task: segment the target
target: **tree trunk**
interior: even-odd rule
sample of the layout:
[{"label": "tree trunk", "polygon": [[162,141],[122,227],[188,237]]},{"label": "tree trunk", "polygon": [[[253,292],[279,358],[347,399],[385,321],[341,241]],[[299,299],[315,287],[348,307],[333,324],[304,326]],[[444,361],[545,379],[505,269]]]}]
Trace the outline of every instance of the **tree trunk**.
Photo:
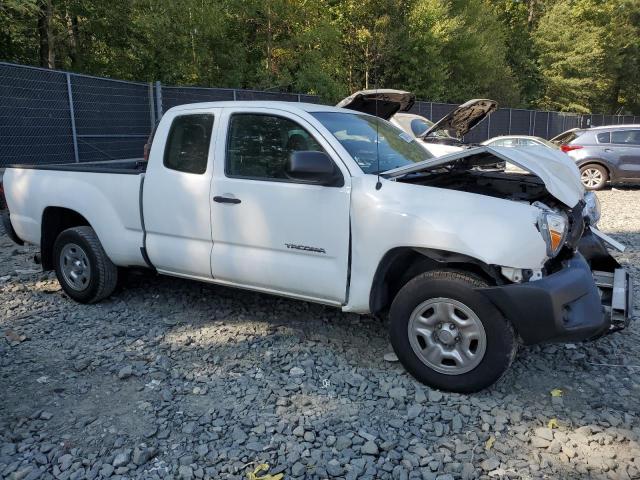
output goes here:
[{"label": "tree trunk", "polygon": [[39,11],[37,24],[39,37],[39,48],[40,66],[47,68],[55,68],[54,39],[52,24],[53,9],[52,0],[44,0],[42,3]]},{"label": "tree trunk", "polygon": [[81,62],[78,50],[80,41],[79,38],[79,25],[78,16],[76,15],[67,14],[67,24],[69,39],[69,53],[68,55],[71,61],[71,66],[72,70],[79,70]]}]

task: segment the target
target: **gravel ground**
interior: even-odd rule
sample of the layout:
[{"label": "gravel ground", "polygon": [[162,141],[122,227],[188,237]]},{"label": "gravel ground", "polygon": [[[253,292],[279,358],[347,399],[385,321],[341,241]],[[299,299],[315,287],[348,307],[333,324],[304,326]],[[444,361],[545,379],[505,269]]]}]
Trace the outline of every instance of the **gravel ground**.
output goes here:
[{"label": "gravel ground", "polygon": [[[270,463],[270,473],[284,472],[285,478],[390,478],[394,479],[517,478],[640,478],[640,327],[636,321],[628,331],[589,343],[522,348],[510,372],[492,389],[470,396],[437,392],[417,383],[397,364],[382,360],[388,348],[385,323],[370,317],[359,317],[312,304],[170,278],[132,274],[113,297],[92,307],[76,304],[63,295],[53,275],[41,273],[31,261],[35,249],[15,246],[2,234],[0,246],[0,476],[15,479],[56,478],[244,478],[261,462]],[[618,256],[640,284],[640,190],[626,189],[601,192],[604,214],[601,228],[629,246],[627,253]],[[562,396],[552,396],[551,391],[562,389]]]}]

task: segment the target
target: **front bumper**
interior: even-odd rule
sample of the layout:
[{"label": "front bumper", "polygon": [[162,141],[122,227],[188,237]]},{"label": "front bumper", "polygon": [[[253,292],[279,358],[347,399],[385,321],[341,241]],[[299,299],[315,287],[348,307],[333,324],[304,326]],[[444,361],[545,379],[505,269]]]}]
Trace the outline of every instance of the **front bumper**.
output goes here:
[{"label": "front bumper", "polygon": [[[512,322],[523,343],[528,345],[546,342],[571,342],[589,339],[627,327],[632,309],[632,286],[628,274],[609,256],[608,266],[614,266],[613,271],[592,271],[590,263],[581,253],[576,253],[574,257],[564,262],[564,268],[539,280],[525,283],[477,289],[483,294]],[[601,258],[601,266],[605,263]]]}]

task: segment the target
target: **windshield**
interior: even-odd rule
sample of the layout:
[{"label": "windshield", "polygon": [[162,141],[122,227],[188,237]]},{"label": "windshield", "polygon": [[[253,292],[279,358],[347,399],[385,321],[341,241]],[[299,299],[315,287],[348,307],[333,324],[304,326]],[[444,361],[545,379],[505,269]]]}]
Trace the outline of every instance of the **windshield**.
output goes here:
[{"label": "windshield", "polygon": [[[354,159],[365,173],[373,174],[423,161],[434,157],[427,150],[422,147],[407,133],[402,131],[386,121],[374,116],[350,113],[326,112],[311,113],[316,118],[330,131]],[[376,149],[376,137],[378,140]]]}]

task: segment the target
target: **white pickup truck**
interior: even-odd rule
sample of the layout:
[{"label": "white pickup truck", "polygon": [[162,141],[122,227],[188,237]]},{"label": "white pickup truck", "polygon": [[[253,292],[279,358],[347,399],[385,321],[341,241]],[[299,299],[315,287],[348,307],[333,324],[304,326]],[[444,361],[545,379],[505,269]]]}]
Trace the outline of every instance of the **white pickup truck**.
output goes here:
[{"label": "white pickup truck", "polygon": [[[7,168],[4,180],[9,213],[5,218],[5,229],[14,240],[39,245],[44,270],[54,269],[66,295],[80,302],[98,302],[113,293],[119,268],[142,267],[164,274],[238,287],[332,305],[346,312],[388,314],[391,344],[405,368],[420,381],[447,390],[470,393],[491,385],[509,368],[519,344],[589,339],[626,326],[631,309],[628,276],[607,252],[604,242],[617,243],[595,230],[600,208],[593,194],[585,195],[574,163],[560,152],[477,147],[435,159],[411,137],[381,118],[347,109],[299,103],[263,102],[215,102],[174,107],[162,117],[150,146],[149,160]],[[530,173],[519,173],[483,168],[501,161],[512,163]]]}]

